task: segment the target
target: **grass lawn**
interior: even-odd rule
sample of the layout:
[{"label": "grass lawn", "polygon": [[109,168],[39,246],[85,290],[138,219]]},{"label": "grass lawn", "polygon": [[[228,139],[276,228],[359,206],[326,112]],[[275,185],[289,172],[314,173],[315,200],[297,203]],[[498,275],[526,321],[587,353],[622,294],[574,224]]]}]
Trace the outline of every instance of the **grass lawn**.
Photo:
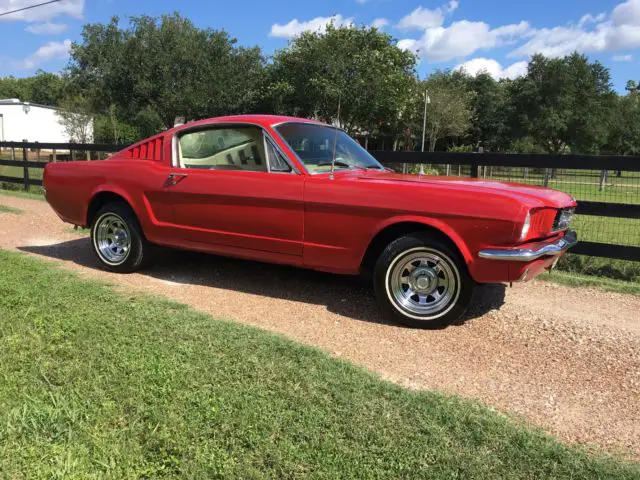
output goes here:
[{"label": "grass lawn", "polygon": [[413,392],[386,382],[346,362],[331,358],[316,350],[252,328],[216,320],[175,303],[147,297],[118,294],[105,285],[79,279],[51,265],[23,255],[0,251],[0,378],[0,472],[6,478],[137,478],[141,477],[234,478],[639,478],[640,468],[638,464],[565,446],[537,431],[526,428],[476,403],[435,393]]},{"label": "grass lawn", "polygon": [[596,287],[602,290],[606,291],[636,295],[640,296],[640,283],[636,282],[619,280],[603,277],[571,272],[561,271],[556,269],[550,274],[544,274],[535,278],[537,279],[574,287]]},{"label": "grass lawn", "polygon": [[[559,170],[557,179],[549,179],[548,187],[563,191],[574,196],[579,200],[590,201],[626,203],[636,204],[640,203],[640,172],[623,172],[619,178],[610,170],[604,191],[599,191],[600,171],[576,170]],[[541,173],[534,173],[530,171],[525,179],[522,169],[511,169],[508,173],[498,172],[486,178],[543,186],[545,176]]]},{"label": "grass lawn", "polygon": [[[0,166],[0,175],[5,176],[14,177],[19,179],[23,179],[23,167],[11,166]],[[43,175],[44,169],[40,168],[29,168],[29,177],[32,179],[42,179]]]},{"label": "grass lawn", "polygon": [[18,190],[11,190],[0,188],[0,195],[11,196],[21,198],[33,199],[38,200],[45,201],[44,195],[37,190],[40,187],[33,187],[32,185],[30,191]]},{"label": "grass lawn", "polygon": [[0,204],[0,213],[6,213],[19,214],[23,213],[23,210],[16,208]]}]

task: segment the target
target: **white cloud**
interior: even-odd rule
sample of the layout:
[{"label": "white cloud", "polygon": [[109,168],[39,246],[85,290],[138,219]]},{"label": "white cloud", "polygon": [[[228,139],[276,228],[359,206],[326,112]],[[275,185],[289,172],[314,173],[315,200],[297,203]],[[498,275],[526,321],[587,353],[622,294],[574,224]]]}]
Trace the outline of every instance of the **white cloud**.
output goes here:
[{"label": "white cloud", "polygon": [[464,20],[452,23],[448,28],[440,26],[426,29],[421,39],[405,39],[398,42],[398,47],[414,51],[422,58],[432,61],[447,61],[459,58],[464,58],[479,50],[489,49],[512,43],[530,32],[530,25],[526,22],[502,26],[494,29],[484,22],[472,22]]},{"label": "white cloud", "polygon": [[530,40],[510,53],[509,57],[529,56],[535,53],[540,53],[552,57],[564,56],[576,50],[585,53],[593,53],[640,48],[640,0],[627,0],[614,8],[610,15],[600,14],[595,16],[588,14],[583,16],[576,26],[547,28],[536,30],[531,36]]},{"label": "white cloud", "polygon": [[416,51],[417,51],[417,48],[418,40],[410,39],[402,39],[397,42],[398,49],[399,48],[403,50]]},{"label": "white cloud", "polygon": [[449,0],[448,3],[437,8],[433,9],[424,8],[420,6],[400,19],[396,26],[398,29],[405,30],[422,30],[441,26],[444,23],[445,15],[454,12],[459,6],[460,0]]},{"label": "white cloud", "polygon": [[379,29],[381,29],[389,24],[389,21],[385,18],[377,18],[372,22],[371,27],[373,27]]},{"label": "white cloud", "polygon": [[[84,0],[63,0],[54,3],[37,7],[0,17],[0,21],[16,21],[39,22],[45,22],[61,15],[68,15],[77,18],[82,18],[84,7]],[[33,5],[39,3],[32,0],[0,0],[0,13],[8,12]]]},{"label": "white cloud", "polygon": [[587,14],[583,15],[580,20],[577,27],[581,28],[588,24],[594,23],[598,23],[604,21],[606,18],[606,12],[605,14],[604,12],[597,15]]},{"label": "white cloud", "polygon": [[456,10],[459,6],[460,1],[458,0],[450,0],[447,5],[446,7],[446,11],[450,13]]},{"label": "white cloud", "polygon": [[459,71],[464,71],[470,75],[476,76],[480,73],[486,72],[496,79],[508,78],[513,79],[527,74],[528,62],[524,61],[514,63],[506,68],[503,68],[500,63],[493,59],[479,57],[468,61],[458,65],[453,69]]},{"label": "white cloud", "polygon": [[627,54],[625,55],[614,55],[611,59],[615,62],[629,62],[633,60],[633,56],[631,54]]},{"label": "white cloud", "polygon": [[422,30],[428,28],[438,27],[442,25],[444,21],[444,15],[441,8],[439,8],[432,10],[425,8],[419,6],[419,7],[401,19],[396,26],[398,28],[404,30]]},{"label": "white cloud", "polygon": [[332,23],[336,26],[348,26],[353,24],[353,18],[345,18],[340,14],[329,17],[317,17],[308,21],[300,21],[297,19],[293,19],[288,23],[283,25],[279,24],[273,24],[269,36],[279,38],[292,38],[306,31],[312,31],[323,32],[330,23]]},{"label": "white cloud", "polygon": [[[526,58],[538,53],[551,57],[565,56],[575,51],[583,53],[594,53],[627,51],[640,48],[640,0],[619,0],[618,5],[609,12],[587,13],[574,23],[539,29],[532,28],[527,21],[493,28],[485,22],[464,20],[445,25],[446,15],[459,7],[459,0],[451,0],[446,4],[434,9],[419,7],[401,19],[395,27],[406,30],[419,30],[423,32],[419,38],[403,38],[398,43],[399,47],[417,53],[420,58],[435,62],[444,62],[456,59],[461,61],[477,52],[512,44],[517,45],[507,54],[508,58],[519,57]],[[494,72],[500,72],[494,68]]]},{"label": "white cloud", "polygon": [[59,42],[52,41],[42,46],[37,50],[22,61],[13,63],[15,67],[21,69],[32,69],[51,60],[58,59],[63,59],[68,57],[71,44],[71,40],[67,39],[65,41]]},{"label": "white cloud", "polygon": [[65,24],[46,22],[47,23],[29,25],[26,29],[26,31],[39,35],[57,35],[62,33],[67,30],[67,25]]}]

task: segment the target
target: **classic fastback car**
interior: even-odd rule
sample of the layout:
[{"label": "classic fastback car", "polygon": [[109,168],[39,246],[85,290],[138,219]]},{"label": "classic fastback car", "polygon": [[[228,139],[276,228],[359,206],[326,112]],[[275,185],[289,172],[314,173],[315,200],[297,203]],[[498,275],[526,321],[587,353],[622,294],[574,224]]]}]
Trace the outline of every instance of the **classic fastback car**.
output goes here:
[{"label": "classic fastback car", "polygon": [[523,281],[553,267],[559,256],[576,243],[576,235],[567,228],[576,204],[571,196],[550,189],[490,181],[397,174],[384,167],[343,131],[315,121],[277,116],[249,115],[204,120],[181,125],[127,148],[104,161],[47,164],[43,177],[47,200],[63,221],[90,228],[93,250],[104,267],[117,272],[132,272],[149,264],[154,244],[345,274],[362,274],[372,278],[377,299],[385,316],[410,326],[427,327],[447,325],[462,316],[469,303],[474,284]]}]

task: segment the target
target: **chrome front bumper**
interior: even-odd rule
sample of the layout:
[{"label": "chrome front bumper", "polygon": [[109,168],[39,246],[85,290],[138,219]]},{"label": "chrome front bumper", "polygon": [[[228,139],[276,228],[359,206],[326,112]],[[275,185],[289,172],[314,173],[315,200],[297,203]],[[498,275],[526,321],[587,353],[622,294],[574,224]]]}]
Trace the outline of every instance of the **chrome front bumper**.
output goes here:
[{"label": "chrome front bumper", "polygon": [[575,232],[571,230],[567,230],[565,236],[551,243],[544,244],[537,248],[496,249],[486,249],[479,252],[480,258],[495,260],[529,262],[545,256],[558,256],[563,254],[570,248],[574,246],[578,243],[577,236]]}]

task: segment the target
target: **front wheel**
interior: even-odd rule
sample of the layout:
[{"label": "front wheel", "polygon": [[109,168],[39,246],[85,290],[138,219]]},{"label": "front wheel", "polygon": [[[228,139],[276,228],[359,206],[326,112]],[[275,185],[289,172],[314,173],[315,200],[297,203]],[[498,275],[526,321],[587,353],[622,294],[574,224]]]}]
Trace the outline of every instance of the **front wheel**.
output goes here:
[{"label": "front wheel", "polygon": [[426,234],[417,233],[400,237],[387,246],[377,261],[374,273],[374,287],[378,301],[386,317],[393,321],[417,328],[438,328],[446,326],[459,319],[465,312],[469,304],[473,290],[473,281],[468,274],[466,266],[459,254],[443,242]]}]

